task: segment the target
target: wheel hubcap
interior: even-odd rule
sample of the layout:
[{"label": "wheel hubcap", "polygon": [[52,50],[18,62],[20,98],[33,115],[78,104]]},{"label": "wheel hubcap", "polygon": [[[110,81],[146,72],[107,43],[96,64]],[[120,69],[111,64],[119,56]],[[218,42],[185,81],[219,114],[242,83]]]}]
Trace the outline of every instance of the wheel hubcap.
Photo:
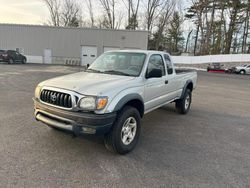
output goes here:
[{"label": "wheel hubcap", "polygon": [[137,126],[137,122],[135,118],[134,117],[130,117],[124,122],[121,132],[121,138],[124,145],[129,145],[134,139],[136,134]]},{"label": "wheel hubcap", "polygon": [[190,96],[188,95],[185,100],[185,109],[187,110],[189,108],[190,102]]}]

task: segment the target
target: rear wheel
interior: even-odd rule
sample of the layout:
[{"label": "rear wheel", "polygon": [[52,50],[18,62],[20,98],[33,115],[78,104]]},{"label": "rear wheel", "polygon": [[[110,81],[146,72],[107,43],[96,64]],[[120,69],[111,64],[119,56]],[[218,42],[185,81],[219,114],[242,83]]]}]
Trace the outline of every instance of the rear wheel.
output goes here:
[{"label": "rear wheel", "polygon": [[116,121],[114,124],[112,129],[110,133],[105,136],[105,144],[106,148],[114,152],[121,154],[125,154],[133,150],[135,147],[139,139],[140,131],[140,122],[141,118],[139,113],[137,109],[133,107],[129,106],[125,106],[119,113]]},{"label": "rear wheel", "polygon": [[184,94],[183,98],[176,101],[176,107],[177,111],[181,114],[187,114],[190,108],[192,100],[192,93],[190,89],[187,89]]}]

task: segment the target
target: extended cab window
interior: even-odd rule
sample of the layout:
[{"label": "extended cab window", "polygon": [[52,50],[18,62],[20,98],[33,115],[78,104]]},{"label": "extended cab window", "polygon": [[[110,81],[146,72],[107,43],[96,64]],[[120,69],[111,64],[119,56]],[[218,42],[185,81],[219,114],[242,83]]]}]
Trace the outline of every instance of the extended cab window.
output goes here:
[{"label": "extended cab window", "polygon": [[147,73],[151,72],[154,69],[160,69],[162,72],[162,76],[165,76],[166,74],[165,69],[164,62],[161,55],[157,54],[153,55],[152,55],[149,60],[147,71]]},{"label": "extended cab window", "polygon": [[169,75],[173,74],[173,66],[171,61],[168,55],[166,54],[164,54],[164,58],[166,63],[167,69],[167,71]]}]

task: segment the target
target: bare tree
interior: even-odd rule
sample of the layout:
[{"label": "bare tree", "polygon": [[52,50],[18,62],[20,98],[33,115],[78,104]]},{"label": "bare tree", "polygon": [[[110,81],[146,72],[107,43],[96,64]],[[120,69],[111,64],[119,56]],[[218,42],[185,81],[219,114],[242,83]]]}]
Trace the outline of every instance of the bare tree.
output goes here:
[{"label": "bare tree", "polygon": [[60,0],[42,0],[47,6],[49,10],[50,14],[50,19],[49,24],[55,26],[60,26],[60,15],[61,17],[60,11],[61,5]]},{"label": "bare tree", "polygon": [[191,35],[193,31],[193,29],[190,29],[188,33],[187,39],[186,40],[185,49],[185,53],[189,52],[188,51],[188,47]]},{"label": "bare tree", "polygon": [[234,36],[236,29],[237,31],[237,25],[240,21],[241,16],[240,14],[242,10],[242,2],[239,0],[229,0],[229,7],[230,5],[229,13],[230,23],[229,21],[229,26],[228,30],[226,34],[225,49],[225,53],[228,54],[230,53],[232,42],[233,44],[233,34]]},{"label": "bare tree", "polygon": [[107,22],[106,25],[108,28],[115,29],[116,27],[116,18],[115,13],[116,1],[114,0],[99,0],[104,10],[105,14],[105,19],[103,19]]},{"label": "bare tree", "polygon": [[61,26],[78,27],[80,23],[80,9],[77,3],[73,0],[42,0],[47,6],[50,13],[50,19],[49,24],[55,26]]},{"label": "bare tree", "polygon": [[88,0],[87,3],[87,5],[89,13],[91,23],[91,27],[94,27],[95,23],[95,21],[93,9],[92,0]]},{"label": "bare tree", "polygon": [[245,11],[244,26],[243,32],[242,43],[242,51],[243,53],[247,53],[247,41],[249,34],[250,18],[250,0],[245,0]]},{"label": "bare tree", "polygon": [[65,0],[63,7],[62,6],[61,21],[63,26],[76,27],[80,26],[79,25],[79,7],[74,0]]},{"label": "bare tree", "polygon": [[159,18],[157,26],[158,28],[157,33],[157,37],[155,38],[156,42],[155,45],[155,49],[158,50],[160,46],[159,46],[161,41],[161,37],[163,34],[164,30],[166,30],[166,26],[170,23],[172,15],[173,15],[175,8],[175,4],[176,6],[175,0],[165,0],[164,5],[163,3],[162,8],[159,14]]},{"label": "bare tree", "polygon": [[162,4],[161,0],[147,0],[146,11],[146,18],[147,30],[151,33],[152,33],[152,29],[153,23],[157,14],[158,14],[157,10],[161,5]]},{"label": "bare tree", "polygon": [[208,12],[207,7],[208,9],[209,0],[192,0],[191,3],[192,3],[186,15],[187,18],[196,20],[194,22],[196,25],[196,32],[194,49],[194,53],[196,56],[198,45],[199,37],[200,35],[200,54],[203,54],[205,43],[206,37],[205,39],[206,33],[205,27],[206,28],[207,28],[208,20]]},{"label": "bare tree", "polygon": [[127,24],[126,29],[130,29],[135,30],[138,26],[138,20],[137,20],[139,8],[141,0],[127,0],[127,3],[124,2],[124,0],[123,1],[124,5],[125,5],[128,11],[128,26]]}]

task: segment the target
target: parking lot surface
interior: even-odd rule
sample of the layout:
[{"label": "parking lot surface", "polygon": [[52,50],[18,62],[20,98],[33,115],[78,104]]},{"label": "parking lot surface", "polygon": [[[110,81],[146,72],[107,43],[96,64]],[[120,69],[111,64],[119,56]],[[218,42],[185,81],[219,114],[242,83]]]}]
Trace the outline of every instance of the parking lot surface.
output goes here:
[{"label": "parking lot surface", "polygon": [[105,149],[102,138],[90,137],[79,137],[75,138],[69,134],[53,130],[34,120],[33,115],[33,104],[32,99],[35,87],[39,82],[53,77],[80,71],[79,67],[33,65],[8,65],[0,64],[0,177],[1,187],[130,187],[249,187],[250,181],[250,76],[211,74],[203,72],[198,72],[198,85],[193,94],[193,101],[190,113],[186,116],[175,113],[174,103],[157,110],[145,116],[142,122],[142,131],[140,140],[135,150],[130,154],[122,156],[111,153]]}]

